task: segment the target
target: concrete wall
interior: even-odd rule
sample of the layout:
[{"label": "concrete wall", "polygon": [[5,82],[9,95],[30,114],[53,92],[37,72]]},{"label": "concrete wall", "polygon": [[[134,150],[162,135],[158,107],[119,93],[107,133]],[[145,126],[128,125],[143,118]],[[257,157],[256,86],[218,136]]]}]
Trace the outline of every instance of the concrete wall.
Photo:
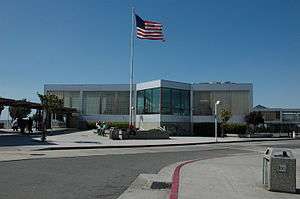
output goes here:
[{"label": "concrete wall", "polygon": [[190,116],[186,116],[172,115],[160,115],[161,119],[161,122],[169,122],[173,123],[180,122],[186,123],[187,122],[191,122],[191,118]]},{"label": "concrete wall", "polygon": [[[211,116],[193,116],[192,119],[193,123],[214,123],[214,115],[209,115]],[[232,116],[229,121],[231,123],[245,123],[244,118],[246,116],[242,115],[232,115]]]},{"label": "concrete wall", "polygon": [[151,114],[147,115],[136,115],[136,127],[142,129],[146,130],[159,128],[160,126],[160,120],[161,122],[160,114]]},{"label": "concrete wall", "polygon": [[80,118],[82,120],[91,122],[95,122],[101,120],[99,121],[112,122],[129,122],[129,116],[127,115],[81,115]]},{"label": "concrete wall", "polygon": [[159,128],[160,127],[166,128],[167,131],[173,135],[192,135],[191,125],[190,116],[185,116],[165,115],[155,114],[151,114],[149,115],[137,115],[136,118],[136,127],[139,128],[146,130]]},{"label": "concrete wall", "polygon": [[154,80],[156,81],[151,81],[147,82],[139,83],[136,85],[136,89],[139,90],[149,89],[153,88],[164,87],[178,89],[186,90],[190,90],[191,88],[191,84],[179,82],[166,80]]}]

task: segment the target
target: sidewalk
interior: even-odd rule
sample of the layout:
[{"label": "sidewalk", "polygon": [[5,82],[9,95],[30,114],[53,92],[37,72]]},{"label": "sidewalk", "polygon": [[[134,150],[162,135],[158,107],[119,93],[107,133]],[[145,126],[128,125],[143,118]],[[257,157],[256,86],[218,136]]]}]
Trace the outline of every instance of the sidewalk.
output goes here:
[{"label": "sidewalk", "polygon": [[[190,136],[184,137],[170,137],[170,139],[162,139],[126,140],[112,140],[107,137],[100,136],[94,133],[94,130],[87,130],[89,131],[73,132],[75,133],[56,135],[47,137],[47,141],[52,144],[47,146],[43,146],[40,148],[45,150],[72,149],[97,148],[111,148],[134,147],[141,147],[168,146],[189,145],[204,144],[215,143],[215,138],[211,137],[194,137]],[[218,143],[243,142],[254,141],[285,140],[290,138],[250,138],[228,137],[223,138],[218,138]],[[34,138],[37,140],[40,138]]]},{"label": "sidewalk", "polygon": [[[268,199],[292,199],[300,198],[299,194],[272,192],[265,190],[262,185],[262,154],[256,154],[252,155],[246,154],[230,157],[219,158],[199,161],[198,161],[184,165],[181,170],[180,175],[178,198],[181,199],[200,199],[198,198],[217,199],[221,198],[228,199],[256,199],[254,198],[261,199],[261,198]],[[297,158],[297,188],[300,189],[300,167],[299,163],[300,153],[300,149],[296,149],[294,152]]]},{"label": "sidewalk", "polygon": [[[46,143],[41,142],[41,136],[35,133],[35,134],[28,136],[8,133],[0,134],[0,151],[4,147],[16,147],[20,150],[56,150],[79,149],[109,148],[117,148],[140,147],[147,147],[170,146],[190,145],[205,144],[215,143],[215,138],[211,137],[194,137],[190,136],[186,137],[170,137],[170,139],[157,139],[151,140],[147,139],[143,140],[112,140],[107,137],[100,136],[94,133],[94,130],[82,131],[77,131],[72,130],[64,132],[58,132],[48,133],[47,139]],[[250,138],[228,137],[224,138],[218,138],[218,143],[244,142],[257,141],[267,141],[286,140],[290,138]]]}]

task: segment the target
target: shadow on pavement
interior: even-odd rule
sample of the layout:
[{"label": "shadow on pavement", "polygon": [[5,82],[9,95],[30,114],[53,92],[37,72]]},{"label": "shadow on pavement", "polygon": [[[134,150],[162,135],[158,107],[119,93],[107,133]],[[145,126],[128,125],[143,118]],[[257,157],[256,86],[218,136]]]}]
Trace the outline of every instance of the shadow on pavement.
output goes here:
[{"label": "shadow on pavement", "polygon": [[57,145],[53,143],[43,142],[40,141],[33,138],[40,138],[41,136],[36,134],[32,134],[30,135],[26,134],[14,133],[9,133],[1,131],[0,132],[0,147],[17,146],[26,146],[45,145]]},{"label": "shadow on pavement", "polygon": [[[68,129],[62,130],[56,131],[58,130],[51,130],[49,128],[47,132],[48,136],[52,136],[64,134],[69,134],[74,133],[80,131],[77,129]],[[40,132],[39,134],[41,134]]]}]

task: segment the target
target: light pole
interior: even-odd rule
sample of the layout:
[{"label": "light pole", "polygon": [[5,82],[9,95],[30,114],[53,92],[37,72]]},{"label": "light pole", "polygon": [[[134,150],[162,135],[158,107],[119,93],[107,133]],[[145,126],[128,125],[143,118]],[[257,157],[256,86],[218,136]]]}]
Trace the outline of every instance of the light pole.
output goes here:
[{"label": "light pole", "polygon": [[220,101],[216,101],[215,106],[215,142],[218,142],[217,137],[217,107],[220,103]]}]

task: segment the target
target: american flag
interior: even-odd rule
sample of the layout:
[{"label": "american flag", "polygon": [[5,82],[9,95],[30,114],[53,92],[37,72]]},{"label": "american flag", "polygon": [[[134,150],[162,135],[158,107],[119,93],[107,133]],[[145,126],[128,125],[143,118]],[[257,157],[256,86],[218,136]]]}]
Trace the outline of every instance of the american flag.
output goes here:
[{"label": "american flag", "polygon": [[162,28],[162,24],[158,22],[150,21],[143,20],[142,18],[135,14],[136,22],[137,33],[137,37],[140,39],[156,40],[160,40],[164,41],[164,37]]}]

